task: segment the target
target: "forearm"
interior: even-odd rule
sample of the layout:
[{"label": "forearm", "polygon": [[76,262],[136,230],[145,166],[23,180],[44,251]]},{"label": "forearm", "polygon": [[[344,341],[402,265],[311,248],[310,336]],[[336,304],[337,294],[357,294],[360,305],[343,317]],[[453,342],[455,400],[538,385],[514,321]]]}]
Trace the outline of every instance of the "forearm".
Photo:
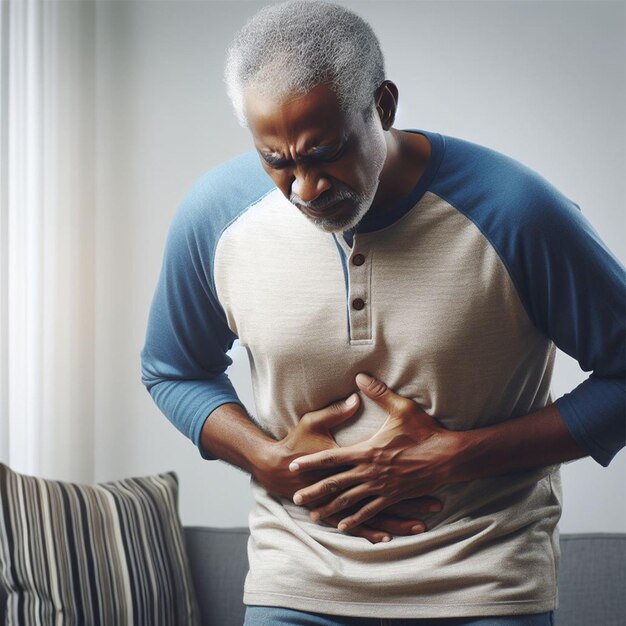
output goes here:
[{"label": "forearm", "polygon": [[275,440],[266,435],[251,419],[239,404],[231,403],[226,403],[213,410],[204,423],[201,433],[201,444],[204,449],[217,458],[236,466],[253,475],[255,470],[262,461],[269,447]]},{"label": "forearm", "polygon": [[471,480],[521,471],[577,459],[589,455],[574,440],[555,405],[551,404],[530,414],[508,420],[496,425],[458,433],[460,440],[460,451],[457,456],[456,469],[457,483]]}]

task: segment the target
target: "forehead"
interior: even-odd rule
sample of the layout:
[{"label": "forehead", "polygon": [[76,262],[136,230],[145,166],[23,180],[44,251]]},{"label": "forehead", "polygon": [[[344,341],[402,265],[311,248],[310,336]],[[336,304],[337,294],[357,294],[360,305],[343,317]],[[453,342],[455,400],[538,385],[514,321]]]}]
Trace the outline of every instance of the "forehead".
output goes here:
[{"label": "forehead", "polygon": [[244,93],[245,106],[248,125],[257,146],[273,149],[288,143],[300,148],[300,144],[311,144],[340,139],[351,131],[354,123],[354,115],[350,115],[341,110],[335,93],[328,84],[320,84],[305,94],[296,94],[282,98],[278,98],[271,95],[263,94],[253,88],[247,89]]}]

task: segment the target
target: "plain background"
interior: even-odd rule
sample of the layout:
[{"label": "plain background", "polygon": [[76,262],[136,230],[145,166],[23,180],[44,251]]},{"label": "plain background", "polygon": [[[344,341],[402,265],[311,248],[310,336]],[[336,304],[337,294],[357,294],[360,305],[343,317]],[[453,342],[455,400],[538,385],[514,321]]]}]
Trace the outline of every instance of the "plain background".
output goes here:
[{"label": "plain background", "polygon": [[[253,147],[247,131],[238,126],[223,87],[222,71],[227,45],[243,23],[267,2],[148,1],[97,1],[96,16],[97,221],[96,226],[96,352],[95,479],[101,481],[174,469],[180,480],[180,510],[183,523],[218,526],[245,525],[252,500],[246,474],[222,462],[204,462],[193,445],[161,414],[140,382],[139,354],[143,344],[148,311],[160,267],[167,228],[176,209],[192,183],[208,169]],[[386,60],[388,77],[399,85],[400,103],[396,127],[426,129],[481,143],[516,158],[543,175],[578,204],[612,251],[625,263],[625,11],[623,2],[497,1],[383,2],[341,2],[369,21],[379,37]],[[564,509],[561,532],[626,531],[625,455],[623,450],[606,470],[589,458],[563,466]],[[552,388],[555,399],[588,377],[571,357],[558,352]],[[229,375],[244,402],[254,411],[246,353],[235,346]]]}]

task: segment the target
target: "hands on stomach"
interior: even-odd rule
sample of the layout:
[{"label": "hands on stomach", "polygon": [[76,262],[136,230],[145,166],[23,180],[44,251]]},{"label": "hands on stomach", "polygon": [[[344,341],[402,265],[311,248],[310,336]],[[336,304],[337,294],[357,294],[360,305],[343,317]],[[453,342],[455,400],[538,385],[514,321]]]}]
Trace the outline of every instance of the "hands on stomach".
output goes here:
[{"label": "hands on stomach", "polygon": [[444,429],[413,400],[396,394],[381,381],[359,374],[356,379],[359,389],[389,412],[387,420],[371,438],[352,446],[340,447],[329,431],[354,415],[360,404],[360,397],[355,393],[345,400],[332,403],[324,408],[306,413],[286,437],[270,446],[264,462],[254,471],[255,478],[271,493],[292,499],[294,503],[311,509],[310,519],[336,527],[350,535],[362,537],[373,543],[391,540],[392,535],[404,536],[424,532],[428,528],[421,517],[443,509],[440,501],[428,495],[441,486],[452,481],[452,459],[459,442],[455,432]]}]

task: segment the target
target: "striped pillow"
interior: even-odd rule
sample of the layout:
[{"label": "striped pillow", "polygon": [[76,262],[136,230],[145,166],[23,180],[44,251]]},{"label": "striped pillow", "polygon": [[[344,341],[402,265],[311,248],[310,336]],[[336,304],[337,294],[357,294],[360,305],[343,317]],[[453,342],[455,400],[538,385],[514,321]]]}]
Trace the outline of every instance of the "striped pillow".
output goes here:
[{"label": "striped pillow", "polygon": [[178,477],[173,471],[151,476],[130,478],[91,486],[45,479],[19,474],[0,462],[0,582],[8,592],[6,626],[62,624],[66,626],[198,626],[198,611],[185,547],[183,531],[177,511],[178,495]]}]

